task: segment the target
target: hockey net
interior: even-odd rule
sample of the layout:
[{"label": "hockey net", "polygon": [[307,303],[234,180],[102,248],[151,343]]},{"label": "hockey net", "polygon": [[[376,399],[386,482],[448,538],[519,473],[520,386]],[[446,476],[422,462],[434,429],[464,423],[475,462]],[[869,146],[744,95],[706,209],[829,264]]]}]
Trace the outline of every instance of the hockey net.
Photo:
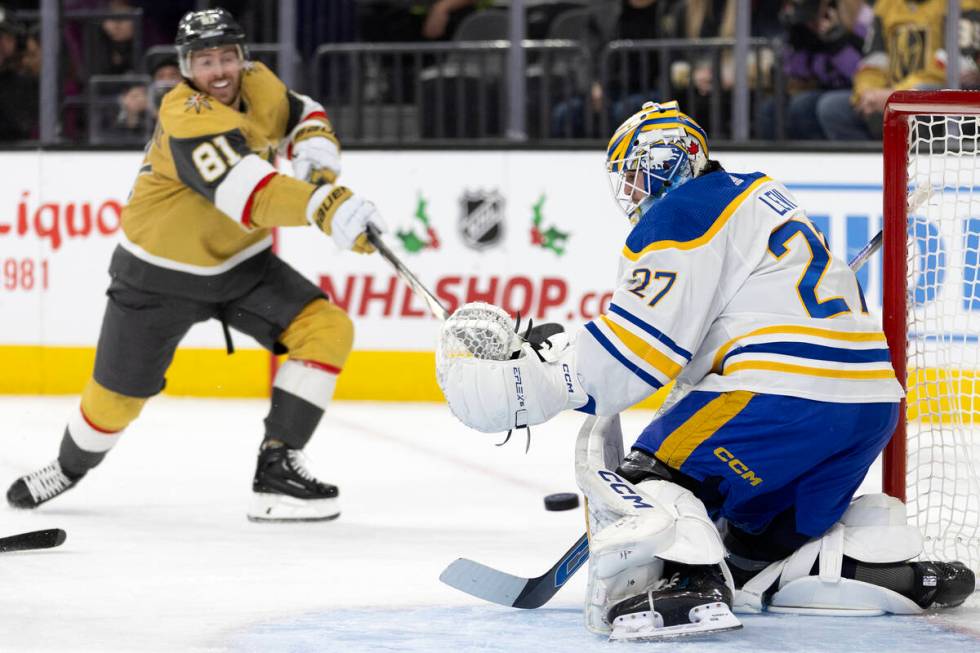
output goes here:
[{"label": "hockey net", "polygon": [[884,137],[884,189],[883,320],[896,371],[907,388],[903,417],[885,455],[884,490],[906,500],[910,522],[920,528],[926,539],[923,559],[961,560],[980,574],[980,92],[950,91],[907,92],[893,94],[886,109]]}]

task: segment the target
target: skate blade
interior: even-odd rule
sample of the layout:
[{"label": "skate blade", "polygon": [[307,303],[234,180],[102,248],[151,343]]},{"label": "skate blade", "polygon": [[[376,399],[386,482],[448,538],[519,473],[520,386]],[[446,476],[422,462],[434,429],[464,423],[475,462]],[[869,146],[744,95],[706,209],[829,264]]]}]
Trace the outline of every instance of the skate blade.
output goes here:
[{"label": "skate blade", "polygon": [[326,521],[336,519],[340,514],[340,507],[337,498],[305,500],[285,495],[265,493],[253,493],[253,497],[247,513],[248,520],[254,522],[297,522]]},{"label": "skate blade", "polygon": [[630,620],[615,624],[609,637],[611,641],[651,641],[705,635],[713,635],[720,632],[741,629],[742,625],[725,603],[719,602],[694,607],[689,613],[690,623],[671,626],[656,626],[662,622],[659,614],[649,615],[644,619],[636,619],[641,622],[634,625]]}]

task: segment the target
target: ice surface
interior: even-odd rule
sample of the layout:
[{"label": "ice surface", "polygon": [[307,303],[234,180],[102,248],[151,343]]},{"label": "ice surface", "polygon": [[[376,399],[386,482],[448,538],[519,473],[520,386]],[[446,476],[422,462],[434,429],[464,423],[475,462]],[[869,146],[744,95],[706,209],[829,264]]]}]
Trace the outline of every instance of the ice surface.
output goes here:
[{"label": "ice surface", "polygon": [[[467,431],[440,405],[334,403],[307,450],[319,476],[340,486],[344,512],[338,521],[313,524],[251,524],[244,518],[265,401],[203,400],[155,398],[101,466],[65,495],[31,513],[0,507],[0,535],[51,527],[65,528],[69,539],[57,550],[0,554],[0,651],[392,651],[575,652],[612,650],[763,651],[980,651],[980,600],[975,594],[965,607],[926,617],[851,619],[762,615],[744,618],[745,629],[711,638],[651,644],[610,644],[584,630],[580,609],[586,575],[580,572],[544,609],[523,611],[489,605],[442,585],[437,579],[444,566],[461,555],[518,575],[539,576],[574,542],[584,527],[581,511],[545,512],[542,498],[549,493],[575,490],[572,462],[574,438],[582,417],[572,413],[533,431],[530,454],[525,455],[522,433],[506,446],[494,447],[499,438]],[[75,397],[0,397],[0,486],[53,459]],[[627,435],[643,426],[651,414],[631,411],[623,419]]]}]

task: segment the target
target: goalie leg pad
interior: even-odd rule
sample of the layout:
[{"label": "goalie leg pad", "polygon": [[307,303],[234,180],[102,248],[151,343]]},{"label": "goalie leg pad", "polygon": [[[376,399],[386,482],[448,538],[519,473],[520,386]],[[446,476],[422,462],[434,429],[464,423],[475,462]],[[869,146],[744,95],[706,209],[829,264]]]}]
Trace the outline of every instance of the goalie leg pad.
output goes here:
[{"label": "goalie leg pad", "polygon": [[[580,431],[576,447],[576,472],[577,482],[587,498],[590,539],[589,584],[586,611],[587,626],[594,632],[610,632],[611,625],[607,615],[614,605],[657,588],[662,576],[665,560],[696,568],[713,568],[722,579],[722,586],[730,586],[730,577],[721,572],[724,550],[720,536],[703,505],[691,492],[667,480],[647,480],[633,485],[615,472],[609,470],[610,463],[622,460],[622,438],[617,417],[609,418],[589,418]],[[715,603],[716,599],[701,603]]]},{"label": "goalie leg pad", "polygon": [[[964,593],[964,588],[972,584],[972,574],[958,563],[904,563],[920,553],[922,544],[920,532],[906,523],[905,506],[899,500],[880,494],[863,496],[854,500],[840,521],[821,538],[810,542],[785,559],[771,564],[744,585],[735,595],[736,612],[757,612],[767,605],[770,611],[803,614],[870,616],[885,614],[917,614],[932,603],[954,605],[963,600],[972,588]],[[903,572],[915,575],[904,582],[897,580],[887,581],[886,575]],[[776,589],[767,601],[766,595]]]}]

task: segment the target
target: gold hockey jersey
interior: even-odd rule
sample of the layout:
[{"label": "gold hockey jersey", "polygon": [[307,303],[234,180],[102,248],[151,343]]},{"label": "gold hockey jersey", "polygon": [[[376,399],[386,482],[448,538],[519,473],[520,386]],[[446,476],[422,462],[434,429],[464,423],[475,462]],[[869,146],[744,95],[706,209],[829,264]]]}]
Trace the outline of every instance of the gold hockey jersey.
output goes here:
[{"label": "gold hockey jersey", "polygon": [[[874,23],[867,42],[865,56],[854,79],[855,97],[866,89],[890,87],[898,90],[945,86],[946,75],[945,22],[948,0],[924,0],[920,2],[904,0],[877,0],[874,5]],[[964,0],[962,4],[959,31],[961,52],[965,66],[972,66],[977,52],[976,34],[980,23],[980,3],[976,0]]]},{"label": "gold hockey jersey", "polygon": [[109,271],[127,283],[152,290],[212,298],[211,289],[229,286],[220,277],[255,266],[238,266],[270,248],[272,240],[267,227],[307,224],[306,206],[315,186],[278,173],[271,163],[278,151],[287,152],[293,135],[312,123],[329,123],[321,105],[288,89],[263,63],[247,63],[242,75],[241,110],[232,108],[183,82],[164,96],[157,124],[129,200],[122,213],[122,237]]}]

